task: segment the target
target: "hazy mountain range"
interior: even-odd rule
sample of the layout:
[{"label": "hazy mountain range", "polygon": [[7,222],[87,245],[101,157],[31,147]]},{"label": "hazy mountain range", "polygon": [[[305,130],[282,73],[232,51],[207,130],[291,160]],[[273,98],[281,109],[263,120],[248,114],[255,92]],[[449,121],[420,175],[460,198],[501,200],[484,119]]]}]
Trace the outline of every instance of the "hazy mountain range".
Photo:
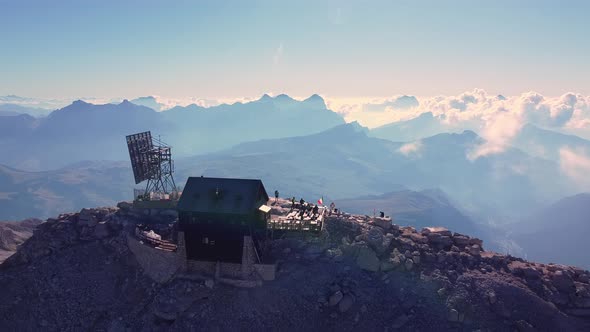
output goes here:
[{"label": "hazy mountain range", "polygon": [[44,117],[50,114],[51,110],[41,108],[29,107],[19,105],[15,104],[0,104],[0,116],[25,114],[36,117]]},{"label": "hazy mountain range", "polygon": [[590,194],[586,193],[564,198],[545,208],[539,210],[515,224],[511,228],[514,240],[521,246],[529,259],[535,259],[545,262],[557,262],[590,268],[590,243],[588,239],[590,235]]},{"label": "hazy mountain range", "polygon": [[474,234],[481,233],[478,229],[478,224],[452,204],[450,198],[443,192],[439,190],[425,190],[419,191],[401,190],[378,195],[370,195],[354,198],[338,200],[338,205],[342,210],[350,213],[370,215],[378,215],[382,211],[385,215],[393,217],[395,224],[415,226],[418,229],[435,225],[444,225],[450,229],[467,234]]},{"label": "hazy mountain range", "polygon": [[35,216],[44,218],[68,211],[76,211],[84,207],[111,206],[119,201],[128,199],[132,197],[133,179],[128,163],[116,162],[102,162],[94,161],[74,164],[58,170],[38,172],[27,172],[0,165],[0,220],[19,220]]},{"label": "hazy mountain range", "polygon": [[439,116],[435,116],[430,112],[426,112],[412,119],[395,122],[378,127],[371,130],[371,135],[375,137],[396,141],[411,141],[445,132],[450,132],[451,129],[444,126],[439,119]]},{"label": "hazy mountain range", "polygon": [[[388,192],[400,186],[418,190],[440,188],[464,205],[466,209],[484,214],[521,214],[543,204],[577,192],[570,179],[564,176],[557,159],[563,146],[589,148],[590,142],[575,136],[562,134],[527,125],[511,144],[518,147],[475,159],[469,158],[470,153],[485,141],[474,132],[441,133],[440,119],[427,112],[414,119],[395,123],[371,130],[354,123],[342,126],[344,120],[337,114],[328,110],[322,98],[315,95],[301,102],[284,95],[273,97],[265,95],[257,101],[205,108],[197,105],[177,107],[161,112],[126,101],[119,104],[95,105],[79,101],[53,112],[45,118],[35,118],[28,115],[6,116],[0,118],[0,147],[6,152],[0,156],[0,163],[22,170],[44,171],[63,167],[81,160],[128,160],[124,138],[127,134],[149,130],[171,144],[177,160],[177,171],[183,176],[204,173],[219,175],[260,177],[275,188],[286,182],[294,195],[327,195],[339,198]],[[145,97],[142,101],[155,102],[154,98]],[[403,100],[411,105],[414,101],[409,97]]]},{"label": "hazy mountain range", "polygon": [[[131,198],[133,185],[124,135],[149,130],[172,145],[176,161],[176,180],[181,186],[189,175],[261,178],[269,191],[279,190],[282,196],[341,202],[358,213],[369,213],[373,209],[381,209],[399,219],[418,226],[438,224],[484,237],[494,232],[494,224],[517,221],[562,198],[579,193],[579,184],[565,175],[559,163],[562,148],[588,149],[590,142],[575,136],[563,134],[529,125],[525,126],[506,150],[476,158],[469,157],[487,141],[473,131],[439,127],[440,121],[429,112],[413,119],[370,130],[354,122],[345,125],[341,116],[327,109],[322,97],[315,95],[301,102],[284,95],[273,97],[266,95],[256,101],[204,108],[195,104],[159,112],[127,101],[117,104],[93,105],[79,100],[42,118],[22,114],[0,116],[0,162],[8,166],[0,166],[0,219],[16,220],[31,217],[46,217],[63,212],[99,205],[111,205],[118,201]],[[521,245],[526,253],[535,254],[529,245]],[[527,243],[526,238],[514,232],[523,244]],[[144,98],[145,105],[155,100]]]},{"label": "hazy mountain range", "polygon": [[[353,123],[336,127],[314,135],[244,143],[222,152],[190,158],[192,174],[202,174],[220,176],[250,176],[263,178],[270,187],[289,186],[289,190],[296,194],[329,195],[334,198],[343,198],[369,194],[378,194],[391,191],[392,186],[402,185],[412,189],[438,188],[450,194],[469,209],[482,212],[505,211],[527,211],[541,203],[559,197],[559,190],[568,185],[567,179],[549,182],[545,179],[560,179],[560,171],[557,165],[549,161],[532,157],[517,149],[509,149],[504,152],[473,160],[468,159],[469,152],[484,141],[470,130],[459,134],[440,134],[414,142],[395,142],[369,137],[365,128]],[[514,164],[529,170],[526,174],[513,170]]]},{"label": "hazy mountain range", "polygon": [[68,106],[53,112],[45,118],[38,119],[27,115],[0,117],[0,128],[9,128],[10,132],[0,132],[0,144],[6,151],[0,158],[0,163],[21,169],[36,170],[54,169],[82,160],[125,160],[128,156],[125,145],[125,135],[150,130],[156,135],[161,135],[165,141],[173,146],[177,156],[197,154],[219,150],[243,142],[257,139],[285,137],[315,133],[345,122],[341,116],[327,109],[322,97],[314,95],[303,101],[297,101],[283,94],[273,98],[265,94],[261,99],[252,102],[203,108],[196,105],[174,108],[165,112],[157,112],[150,108],[136,105],[126,100],[119,104],[94,105],[81,101],[77,101]]},{"label": "hazy mountain range", "polygon": [[338,207],[347,212],[368,215],[378,215],[382,211],[386,216],[391,216],[396,224],[412,226],[419,230],[425,227],[430,227],[438,225],[442,225],[457,232],[465,234],[473,234],[484,240],[487,249],[502,252],[513,250],[513,244],[503,229],[493,227],[471,217],[445,193],[437,188],[423,191],[401,190],[378,195],[370,195],[347,199],[338,200]]},{"label": "hazy mountain range", "polygon": [[[510,142],[511,146],[518,148],[533,156],[556,161],[560,159],[560,150],[566,147],[572,149],[583,149],[590,152],[590,141],[577,136],[558,132],[541,128],[535,125],[528,123],[522,127]],[[454,133],[462,132],[466,128],[453,126],[444,121],[445,115],[435,115],[431,112],[425,112],[414,118],[409,120],[395,122],[378,127],[371,130],[370,135],[374,137],[396,141],[411,141],[441,133]],[[476,130],[477,126],[474,122],[468,129]]]}]

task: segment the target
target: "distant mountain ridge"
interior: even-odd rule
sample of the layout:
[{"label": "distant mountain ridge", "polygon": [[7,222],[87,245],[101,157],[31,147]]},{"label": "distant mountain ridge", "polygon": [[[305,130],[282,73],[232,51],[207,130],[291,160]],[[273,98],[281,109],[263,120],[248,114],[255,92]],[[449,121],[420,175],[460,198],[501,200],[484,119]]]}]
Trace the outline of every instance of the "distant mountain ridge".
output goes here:
[{"label": "distant mountain ridge", "polygon": [[38,117],[42,117],[46,116],[51,113],[51,110],[42,108],[32,107],[23,106],[18,104],[5,103],[0,105],[0,115],[14,115],[27,114],[31,116]]},{"label": "distant mountain ridge", "polygon": [[55,169],[80,160],[96,159],[121,160],[128,158],[125,136],[133,133],[150,130],[174,147],[175,156],[192,155],[219,150],[242,142],[268,138],[277,138],[317,133],[345,122],[340,115],[327,109],[322,97],[314,95],[303,101],[297,101],[285,95],[275,97],[265,96],[255,102],[224,104],[207,108],[191,105],[158,112],[148,107],[134,104],[127,100],[117,104],[96,105],[79,100],[53,112],[45,118],[37,119],[30,117],[0,117],[0,128],[6,127],[11,130],[0,133],[0,146],[6,146],[8,152],[0,156],[0,162],[22,169],[39,170]]},{"label": "distant mountain ridge", "polygon": [[390,123],[372,129],[369,135],[379,138],[395,141],[411,141],[450,131],[442,126],[438,116],[434,116],[432,112],[425,112],[412,119]]},{"label": "distant mountain ridge", "polygon": [[37,117],[42,117],[48,115],[51,111],[64,106],[66,102],[62,100],[23,97],[15,95],[5,95],[0,97],[0,110],[6,108],[10,110],[14,110],[22,114],[28,114]]},{"label": "distant mountain ridge", "polygon": [[547,262],[561,262],[586,268],[590,268],[590,243],[587,239],[590,235],[590,193],[583,193],[564,198],[538,211],[527,218],[513,225],[514,240],[521,246],[529,258]]},{"label": "distant mountain ridge", "polygon": [[[416,190],[437,187],[449,193],[467,209],[494,214],[504,211],[529,211],[548,200],[558,198],[568,185],[565,180],[559,180],[561,175],[559,166],[551,161],[535,158],[517,149],[508,149],[501,153],[472,160],[468,157],[471,151],[485,141],[471,130],[456,134],[441,134],[411,142],[397,142],[371,137],[367,133],[367,129],[353,123],[335,127],[314,135],[247,142],[217,153],[193,157],[186,160],[191,167],[185,168],[179,165],[179,171],[214,176],[251,176],[263,178],[272,187],[288,183],[293,195],[308,193],[321,196],[329,193],[334,200],[371,194],[381,194],[401,185]],[[520,168],[528,169],[526,173],[521,173]],[[546,179],[557,179],[549,184]]]},{"label": "distant mountain ridge", "polygon": [[145,97],[141,97],[131,100],[130,102],[136,105],[148,107],[156,111],[160,111],[164,110],[165,105],[161,103],[158,102],[155,97],[151,96],[147,96]]},{"label": "distant mountain ridge", "polygon": [[512,142],[512,145],[528,152],[532,155],[552,160],[560,160],[560,151],[564,148],[575,149],[573,150],[582,149],[588,151],[590,154],[590,141],[574,135],[559,133],[559,132],[543,129],[531,124],[525,125]]},{"label": "distant mountain ridge", "polygon": [[[394,142],[369,136],[372,132],[355,122],[336,126],[310,135],[295,135],[291,137],[255,140],[212,153],[184,157],[176,152],[183,148],[173,144],[176,162],[177,182],[195,175],[262,178],[271,188],[286,185],[290,195],[320,197],[324,194],[328,200],[381,194],[399,188],[422,190],[435,187],[448,193],[468,210],[492,216],[502,213],[509,215],[526,213],[546,203],[574,192],[568,179],[564,177],[558,164],[551,161],[530,156],[518,149],[508,149],[501,153],[470,160],[469,154],[485,141],[471,130],[456,134],[440,134],[410,142]],[[140,114],[137,120],[164,129],[165,124],[176,130],[181,125],[172,125],[170,121],[160,122],[162,113],[127,102],[116,105],[115,110],[107,106],[86,106],[82,101],[52,114],[48,121],[65,116],[54,128],[52,122],[46,122],[42,128],[32,130],[35,138],[45,144],[30,144],[28,151],[43,158],[52,158],[58,149],[61,156],[71,154],[87,160],[108,159],[103,156],[119,156],[119,160],[128,160],[124,137],[129,127],[123,123],[110,124],[102,115],[118,114],[137,127],[132,132],[141,131],[141,124],[133,120]],[[106,136],[78,125],[81,119],[95,117],[94,125],[108,126],[114,134]],[[214,139],[231,146],[231,141],[210,129],[205,129],[199,134],[210,133],[209,140],[201,142],[185,139],[191,146],[206,145]],[[221,107],[218,113],[207,110],[205,115],[219,118],[234,117],[235,109],[227,105]],[[297,112],[268,107],[265,116],[283,118]],[[249,137],[243,131],[250,123],[243,121],[233,126],[227,125],[224,132],[235,129],[244,135],[241,139]],[[194,121],[188,121],[176,137],[176,142],[181,141],[180,133],[187,136]],[[60,129],[67,128],[67,135],[60,134]],[[188,111],[192,116],[199,117],[198,112]],[[24,156],[22,162],[35,162]],[[7,145],[7,151],[19,145]],[[266,103],[277,103],[271,97]],[[46,145],[52,145],[54,149],[44,149]],[[254,132],[250,137],[263,135]],[[173,113],[166,116],[181,116]],[[252,112],[261,112],[254,108]],[[118,154],[112,154],[114,148]]]},{"label": "distant mountain ridge", "polygon": [[489,230],[466,215],[451,203],[449,198],[443,191],[430,189],[420,191],[404,190],[391,192],[379,195],[371,195],[354,198],[336,200],[337,206],[350,213],[372,215],[381,211],[394,219],[394,223],[412,226],[418,229],[443,225],[460,233],[477,235],[489,244],[491,235]]},{"label": "distant mountain ridge", "polygon": [[132,197],[133,191],[133,182],[130,168],[128,162],[84,162],[58,170],[39,172],[26,172],[2,165],[0,165],[0,220],[16,220],[34,217],[44,218],[70,210],[78,210],[83,207],[87,207],[99,205],[112,205],[118,201]]},{"label": "distant mountain ridge", "polygon": [[[398,206],[391,210],[394,217],[413,218],[421,222],[428,220],[452,225],[458,231],[473,224],[470,220],[493,220],[500,217],[525,215],[550,201],[559,199],[572,190],[563,175],[558,164],[546,159],[532,157],[519,149],[511,148],[503,152],[471,160],[468,153],[486,141],[470,130],[453,134],[445,133],[410,142],[394,142],[369,136],[370,131],[357,123],[336,125],[319,133],[283,138],[265,139],[244,143],[216,152],[175,159],[175,179],[181,186],[189,176],[245,177],[262,179],[269,191],[279,190],[283,197],[294,197],[314,202],[322,196],[326,202],[373,195],[373,200],[387,202],[388,197],[382,193],[406,191],[406,200],[413,196],[424,203],[419,212],[405,211]],[[50,172],[25,172],[6,167],[0,167],[0,219],[11,220],[32,217],[40,217],[89,206],[106,205],[132,197],[133,180],[129,161],[117,163],[105,161],[79,163]],[[110,113],[109,109],[74,107],[53,116],[68,116],[67,111],[82,116],[87,113]],[[131,116],[145,107],[123,104],[121,112]],[[96,138],[89,134],[74,130],[75,137],[91,142]],[[116,136],[112,143],[125,149],[124,143]],[[452,197],[452,202],[447,196],[428,189],[438,188]],[[293,112],[274,108],[275,113]],[[149,109],[154,116],[162,114]],[[479,229],[473,229],[472,233],[479,234]],[[95,147],[88,154],[97,152]]]},{"label": "distant mountain ridge", "polygon": [[363,112],[381,112],[389,110],[387,109],[398,110],[403,110],[418,107],[420,104],[417,98],[412,96],[403,95],[391,100],[387,100],[381,103],[368,103],[363,105]]},{"label": "distant mountain ridge", "polygon": [[8,222],[0,221],[0,264],[17,250],[17,248],[33,235],[33,231],[38,225],[42,223],[42,220],[38,219],[28,219],[16,222]]}]

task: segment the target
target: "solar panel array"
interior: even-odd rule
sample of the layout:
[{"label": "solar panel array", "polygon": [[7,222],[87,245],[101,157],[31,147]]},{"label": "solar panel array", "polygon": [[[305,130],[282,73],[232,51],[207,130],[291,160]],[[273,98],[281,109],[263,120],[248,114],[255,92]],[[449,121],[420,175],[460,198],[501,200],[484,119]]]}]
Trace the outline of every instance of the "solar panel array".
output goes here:
[{"label": "solar panel array", "polygon": [[143,181],[150,179],[151,175],[158,171],[151,168],[155,167],[159,169],[159,165],[155,165],[150,163],[148,151],[152,151],[153,147],[151,132],[149,131],[126,136],[128,148],[135,180],[135,183],[138,184]]}]

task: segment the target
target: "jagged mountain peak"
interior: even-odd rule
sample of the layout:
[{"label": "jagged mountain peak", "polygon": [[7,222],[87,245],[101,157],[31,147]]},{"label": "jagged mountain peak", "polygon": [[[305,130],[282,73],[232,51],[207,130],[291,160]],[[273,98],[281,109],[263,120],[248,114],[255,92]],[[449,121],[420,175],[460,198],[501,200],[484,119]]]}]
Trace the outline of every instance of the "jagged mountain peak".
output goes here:
[{"label": "jagged mountain peak", "polygon": [[471,130],[465,130],[460,133],[442,133],[431,136],[423,139],[424,142],[430,142],[434,143],[435,142],[448,144],[449,143],[479,143],[483,140],[478,134]]},{"label": "jagged mountain peak", "polygon": [[273,99],[270,95],[265,93],[265,94],[262,95],[260,99],[257,100],[259,101],[272,101]]},{"label": "jagged mountain peak", "polygon": [[322,97],[317,94],[314,94],[312,95],[303,101],[304,103],[312,105],[312,107],[320,109],[327,109],[327,107],[325,101]]},{"label": "jagged mountain peak", "polygon": [[77,105],[75,106],[85,105],[89,105],[91,104],[83,100],[79,99],[74,101],[73,101],[71,105]]},{"label": "jagged mountain peak", "polygon": [[363,136],[366,137],[369,129],[361,125],[356,121],[339,125],[338,125],[321,133],[317,134],[318,135],[342,137],[343,139],[346,138]]},{"label": "jagged mountain peak", "polygon": [[324,101],[324,100],[321,96],[317,94],[314,94],[312,95],[305,100],[309,101],[313,101],[315,100],[319,101],[321,101],[319,100]]},{"label": "jagged mountain peak", "polygon": [[406,109],[415,107],[419,106],[419,102],[417,98],[414,96],[403,95],[395,99],[393,102],[389,103],[389,105],[395,108],[400,109]]},{"label": "jagged mountain peak", "polygon": [[139,97],[135,99],[134,100],[134,101],[137,100],[154,101],[156,101],[156,98],[153,96],[142,96],[144,97]]},{"label": "jagged mountain peak", "polygon": [[278,95],[273,99],[278,100],[286,100],[290,101],[295,100],[286,94],[280,94]]},{"label": "jagged mountain peak", "polygon": [[157,98],[153,96],[143,96],[145,97],[141,97],[131,100],[130,102],[136,105],[148,107],[152,109],[157,111],[161,111],[164,109],[165,105],[159,102]]}]

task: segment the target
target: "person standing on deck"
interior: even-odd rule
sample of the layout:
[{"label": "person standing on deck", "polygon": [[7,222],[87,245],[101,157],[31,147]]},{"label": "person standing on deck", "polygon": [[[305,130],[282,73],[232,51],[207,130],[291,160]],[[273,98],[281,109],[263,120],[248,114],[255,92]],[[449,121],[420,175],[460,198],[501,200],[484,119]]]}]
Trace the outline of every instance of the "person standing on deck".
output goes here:
[{"label": "person standing on deck", "polygon": [[277,190],[275,190],[275,205],[278,201],[279,195],[279,191]]}]

